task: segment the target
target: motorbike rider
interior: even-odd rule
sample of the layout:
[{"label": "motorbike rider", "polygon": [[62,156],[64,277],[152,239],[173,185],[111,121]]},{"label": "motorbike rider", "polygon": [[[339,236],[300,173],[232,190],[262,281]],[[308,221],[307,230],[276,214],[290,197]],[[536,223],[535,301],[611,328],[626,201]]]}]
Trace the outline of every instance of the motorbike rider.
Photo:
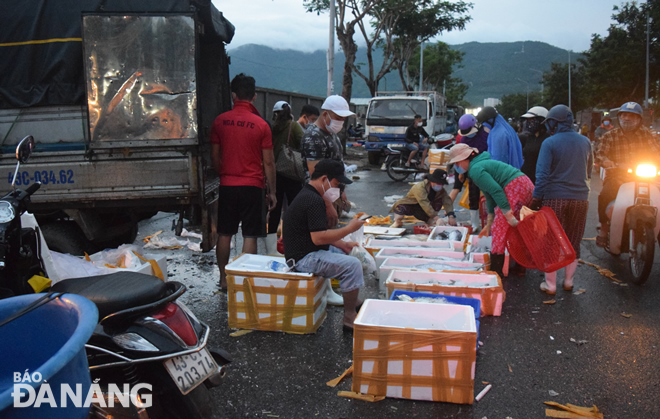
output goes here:
[{"label": "motorbike rider", "polygon": [[628,174],[627,169],[643,161],[648,161],[648,156],[660,156],[660,141],[642,123],[642,107],[636,102],[627,102],[620,107],[617,116],[620,127],[607,132],[601,137],[596,156],[596,160],[604,169],[615,169],[606,171],[606,175],[598,201],[598,210],[600,229],[597,237],[596,244],[601,247],[606,247],[609,228],[606,210],[609,203],[615,200],[620,186],[631,179],[632,175]]},{"label": "motorbike rider", "polygon": [[425,162],[428,147],[426,143],[429,137],[422,125],[424,125],[420,114],[415,115],[413,124],[408,127],[405,134],[406,147],[410,152],[406,165],[406,167],[410,167],[410,164],[413,158],[421,149],[423,153],[421,162]]}]

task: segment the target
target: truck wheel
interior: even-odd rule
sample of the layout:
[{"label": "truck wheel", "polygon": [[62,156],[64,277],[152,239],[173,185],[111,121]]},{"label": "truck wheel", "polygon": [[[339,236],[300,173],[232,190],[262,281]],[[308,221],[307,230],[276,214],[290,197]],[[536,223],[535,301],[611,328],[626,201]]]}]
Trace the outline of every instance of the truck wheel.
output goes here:
[{"label": "truck wheel", "polygon": [[135,240],[137,236],[138,232],[138,223],[136,222],[131,226],[129,230],[123,233],[118,236],[108,240],[102,241],[95,241],[94,243],[101,249],[116,248],[124,244],[132,244]]},{"label": "truck wheel", "polygon": [[60,253],[67,253],[72,255],[81,256],[86,252],[89,254],[95,253],[96,247],[86,238],[81,230],[75,222],[71,221],[60,221],[58,220],[39,226],[50,250],[56,251]]},{"label": "truck wheel", "polygon": [[381,152],[379,151],[373,152],[375,151],[371,151],[369,152],[368,153],[368,160],[369,164],[377,166],[380,165],[381,156]]}]

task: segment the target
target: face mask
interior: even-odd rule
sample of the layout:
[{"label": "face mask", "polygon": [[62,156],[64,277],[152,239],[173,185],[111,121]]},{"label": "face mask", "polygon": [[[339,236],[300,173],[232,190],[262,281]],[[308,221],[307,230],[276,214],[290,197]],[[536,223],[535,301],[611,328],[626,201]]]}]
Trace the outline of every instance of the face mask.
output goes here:
[{"label": "face mask", "polygon": [[437,192],[441,190],[442,189],[442,185],[437,184],[433,184],[432,187],[433,190]]},{"label": "face mask", "polygon": [[340,132],[343,127],[344,121],[336,120],[330,118],[330,122],[326,125],[327,130],[331,133],[336,134]]},{"label": "face mask", "polygon": [[524,125],[524,131],[532,134],[536,134],[539,130],[540,126],[540,121],[536,118],[530,118],[525,120]]},{"label": "face mask", "polygon": [[473,138],[475,137],[477,133],[473,133],[473,134],[463,136],[466,138]]},{"label": "face mask", "polygon": [[458,165],[455,165],[454,168],[457,173],[462,174],[466,173],[466,170],[462,167]]},{"label": "face mask", "polygon": [[418,122],[416,125],[417,127],[421,127],[423,124],[423,122]]},{"label": "face mask", "polygon": [[329,188],[324,192],[324,198],[328,200],[330,202],[335,202],[340,197],[341,193],[339,188],[332,187],[331,183],[328,181]]},{"label": "face mask", "polygon": [[610,124],[610,122],[608,121],[604,121],[603,124],[605,126],[609,126]]},{"label": "face mask", "polygon": [[483,125],[483,127],[489,131],[493,128],[493,125],[488,122],[485,122],[481,125]]},{"label": "face mask", "polygon": [[638,122],[636,121],[627,121],[619,120],[619,123],[623,131],[627,131],[626,132],[635,130],[638,126]]},{"label": "face mask", "polygon": [[546,121],[545,125],[547,132],[553,135],[557,125],[556,121],[552,120],[551,120],[547,122]]}]

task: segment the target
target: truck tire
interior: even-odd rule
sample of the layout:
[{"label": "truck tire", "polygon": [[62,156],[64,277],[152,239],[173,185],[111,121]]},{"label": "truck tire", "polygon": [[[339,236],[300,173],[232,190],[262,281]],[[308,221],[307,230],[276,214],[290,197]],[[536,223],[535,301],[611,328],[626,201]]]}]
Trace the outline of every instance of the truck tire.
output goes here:
[{"label": "truck tire", "polygon": [[369,152],[368,153],[368,160],[369,164],[377,166],[380,165],[381,156],[381,152],[379,151],[371,151]]},{"label": "truck tire", "polygon": [[85,252],[91,254],[96,252],[96,247],[86,238],[81,230],[75,222],[70,221],[57,220],[41,225],[40,228],[50,250],[56,251],[62,253],[66,253],[77,256],[82,256]]}]

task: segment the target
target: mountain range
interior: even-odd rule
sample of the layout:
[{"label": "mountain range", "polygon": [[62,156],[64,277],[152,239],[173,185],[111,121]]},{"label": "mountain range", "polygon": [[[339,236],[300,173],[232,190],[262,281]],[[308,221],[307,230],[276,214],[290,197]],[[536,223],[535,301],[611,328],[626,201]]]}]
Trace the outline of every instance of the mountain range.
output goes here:
[{"label": "mountain range", "polygon": [[[543,42],[531,41],[504,43],[486,43],[472,42],[450,46],[464,53],[462,65],[454,69],[453,76],[461,79],[470,87],[465,99],[475,106],[482,106],[484,98],[500,98],[506,94],[540,91],[543,72],[548,71],[552,62],[566,63],[569,58],[568,51]],[[326,93],[327,76],[325,51],[319,50],[311,53],[288,49],[275,49],[264,45],[248,44],[227,50],[231,60],[230,71],[231,77],[242,72],[255,77],[258,86],[313,95],[323,97]],[[335,92],[340,93],[344,61],[344,54],[340,51],[335,54],[334,77]],[[397,71],[392,71],[380,83],[380,90],[402,90]],[[368,89],[363,80],[354,74],[352,98],[371,97]],[[356,63],[366,65],[365,48],[359,48]],[[382,53],[376,51],[375,62],[382,63]],[[572,54],[570,59],[573,63],[580,55]]]}]

